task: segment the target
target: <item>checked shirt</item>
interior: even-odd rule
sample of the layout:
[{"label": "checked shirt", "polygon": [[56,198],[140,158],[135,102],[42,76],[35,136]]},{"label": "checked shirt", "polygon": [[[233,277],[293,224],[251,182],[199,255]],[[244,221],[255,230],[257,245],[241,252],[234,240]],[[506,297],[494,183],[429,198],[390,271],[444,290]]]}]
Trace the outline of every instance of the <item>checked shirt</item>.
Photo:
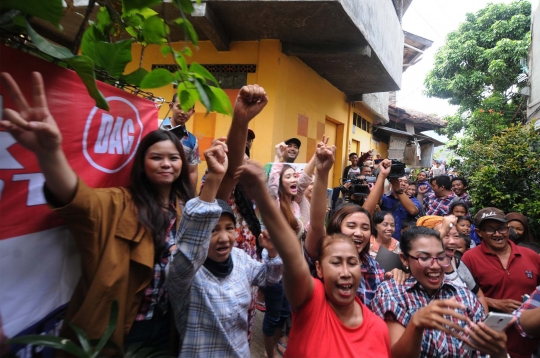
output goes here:
[{"label": "checked shirt", "polygon": [[[381,284],[371,303],[372,311],[383,319],[397,322],[406,327],[415,312],[437,299],[442,300],[453,298],[467,307],[465,311],[456,310],[476,323],[481,322],[485,316],[484,308],[473,293],[469,289],[453,286],[450,280],[445,279],[441,287],[433,296],[429,296],[415,278],[411,277],[402,285],[397,284],[393,279],[385,281]],[[459,340],[444,332],[437,330],[425,329],[423,335],[420,357],[430,358],[435,357],[455,358],[466,357],[487,357],[477,351],[467,351],[462,348],[463,343]],[[463,327],[467,326],[466,322],[450,317],[444,317]]]}]

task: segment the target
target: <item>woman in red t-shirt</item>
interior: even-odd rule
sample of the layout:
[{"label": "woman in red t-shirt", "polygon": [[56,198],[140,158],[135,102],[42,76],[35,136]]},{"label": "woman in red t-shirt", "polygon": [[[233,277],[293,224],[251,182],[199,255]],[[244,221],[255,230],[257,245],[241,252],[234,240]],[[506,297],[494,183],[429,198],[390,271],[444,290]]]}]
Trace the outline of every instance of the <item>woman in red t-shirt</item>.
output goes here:
[{"label": "woman in red t-shirt", "polygon": [[[357,249],[351,238],[345,235],[337,234],[323,237],[318,244],[319,260],[315,263],[319,279],[312,278],[300,245],[290,245],[294,241],[295,235],[282,214],[278,211],[265,186],[266,178],[260,165],[250,162],[240,168],[238,174],[241,182],[251,198],[255,200],[270,236],[283,262],[283,286],[293,312],[293,323],[286,353],[287,357],[350,357],[354,356],[379,357],[390,357],[389,334],[384,322],[363,305],[355,295],[361,279],[361,265]],[[327,172],[332,165],[336,147],[328,148],[325,143],[320,143],[317,148],[316,163],[318,173]]]}]

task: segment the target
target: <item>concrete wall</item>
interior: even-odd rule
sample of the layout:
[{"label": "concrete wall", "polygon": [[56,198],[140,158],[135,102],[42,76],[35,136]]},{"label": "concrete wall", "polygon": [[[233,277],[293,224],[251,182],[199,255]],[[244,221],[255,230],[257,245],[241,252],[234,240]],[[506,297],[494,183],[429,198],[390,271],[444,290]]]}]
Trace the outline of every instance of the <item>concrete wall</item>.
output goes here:
[{"label": "concrete wall", "polygon": [[400,24],[392,1],[388,0],[339,0],[343,7],[357,27],[361,30],[367,41],[372,48],[372,56],[378,56],[383,65],[398,85],[401,85],[403,58],[403,51],[404,35]]},{"label": "concrete wall", "polygon": [[530,68],[530,96],[528,100],[528,104],[527,113],[530,121],[536,119],[540,119],[540,5],[532,15],[531,36],[531,43],[529,64]]}]

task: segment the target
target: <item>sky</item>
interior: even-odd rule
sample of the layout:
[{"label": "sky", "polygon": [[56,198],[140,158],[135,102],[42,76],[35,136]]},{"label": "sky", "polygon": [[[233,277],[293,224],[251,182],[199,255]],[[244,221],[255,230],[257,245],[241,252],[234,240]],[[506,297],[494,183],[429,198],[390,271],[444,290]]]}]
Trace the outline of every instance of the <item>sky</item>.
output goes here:
[{"label": "sky", "polygon": [[[474,13],[483,8],[489,3],[511,3],[513,0],[454,0],[450,1],[436,0],[413,0],[404,17],[402,23],[403,30],[423,37],[433,41],[432,47],[425,52],[421,61],[410,67],[403,73],[401,89],[397,94],[397,106],[418,110],[428,114],[435,114],[442,117],[456,112],[457,107],[449,105],[446,100],[427,97],[423,95],[424,87],[423,82],[427,74],[433,66],[435,53],[438,48],[444,45],[447,34],[458,29],[460,23],[464,22],[466,13]],[[538,8],[539,0],[530,0],[533,10]]]}]

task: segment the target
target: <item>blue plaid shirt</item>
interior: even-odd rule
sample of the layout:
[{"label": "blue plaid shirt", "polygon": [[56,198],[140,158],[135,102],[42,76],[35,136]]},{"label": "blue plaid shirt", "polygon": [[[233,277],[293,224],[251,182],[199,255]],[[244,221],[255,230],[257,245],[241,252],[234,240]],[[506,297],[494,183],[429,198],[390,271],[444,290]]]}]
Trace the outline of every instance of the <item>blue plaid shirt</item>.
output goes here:
[{"label": "blue plaid shirt", "polygon": [[262,253],[264,264],[256,261],[240,249],[233,248],[231,254],[233,265],[233,271],[225,278],[217,278],[202,265],[207,256],[212,231],[219,220],[221,209],[217,204],[206,203],[194,198],[186,204],[177,236],[177,250],[170,262],[167,278],[167,286],[174,311],[176,325],[180,335],[181,347],[180,357],[249,357],[250,353],[248,341],[248,310],[252,299],[250,290],[251,286],[263,286],[277,284],[281,278],[282,261],[279,257],[269,258],[266,249]]},{"label": "blue plaid shirt", "polygon": [[[467,307],[465,311],[456,310],[466,316],[476,323],[481,322],[485,317],[485,310],[474,294],[469,290],[465,288],[454,286],[449,279],[445,279],[441,287],[431,298],[413,276],[401,286],[391,279],[382,283],[371,303],[372,311],[385,320],[398,322],[406,327],[414,313],[434,300],[443,300],[453,298]],[[444,332],[438,330],[426,329],[423,334],[420,357],[451,357],[455,358],[466,357],[487,357],[478,351],[467,351],[462,348],[463,343],[459,340]],[[463,327],[467,326],[466,322],[447,316],[446,318]]]}]

